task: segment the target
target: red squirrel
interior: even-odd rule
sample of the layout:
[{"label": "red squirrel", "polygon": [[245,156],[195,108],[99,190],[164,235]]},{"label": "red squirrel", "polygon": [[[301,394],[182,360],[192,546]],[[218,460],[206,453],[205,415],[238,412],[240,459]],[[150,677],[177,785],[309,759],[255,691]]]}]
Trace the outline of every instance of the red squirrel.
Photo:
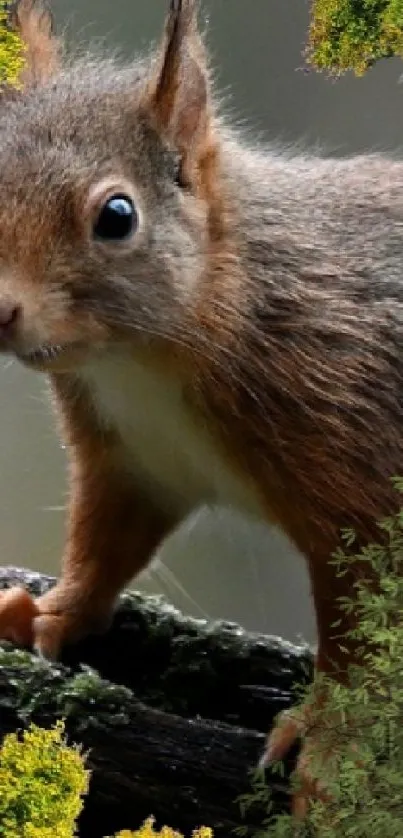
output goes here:
[{"label": "red squirrel", "polygon": [[[336,160],[248,145],[222,116],[212,80],[206,47],[198,29],[196,0],[171,0],[162,41],[157,49],[127,65],[101,55],[70,55],[54,33],[50,13],[41,1],[21,0],[10,7],[9,23],[26,45],[19,89],[2,85],[0,111],[0,348],[49,378],[61,435],[69,454],[70,501],[61,577],[54,589],[37,600],[15,588],[0,598],[0,636],[33,646],[45,656],[56,657],[64,644],[107,625],[121,588],[146,565],[164,538],[200,503],[224,503],[280,527],[305,556],[310,575],[318,629],[317,669],[338,676],[341,654],[332,624],[339,616],[338,597],[351,592],[351,578],[338,578],[329,558],[339,544],[342,527],[353,527],[362,545],[379,535],[376,523],[397,505],[391,478],[403,472],[403,162],[376,154]],[[297,730],[290,732],[289,721],[269,738],[267,760],[286,751]]]}]

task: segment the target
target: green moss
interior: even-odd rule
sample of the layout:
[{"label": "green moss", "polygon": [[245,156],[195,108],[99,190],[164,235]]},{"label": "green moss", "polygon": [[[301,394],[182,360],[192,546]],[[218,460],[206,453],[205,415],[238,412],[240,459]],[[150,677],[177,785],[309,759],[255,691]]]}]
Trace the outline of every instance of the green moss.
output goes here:
[{"label": "green moss", "polygon": [[133,698],[132,692],[124,686],[118,685],[101,678],[98,673],[89,667],[81,666],[79,672],[71,674],[64,668],[32,654],[28,651],[14,648],[10,643],[4,642],[0,647],[0,672],[7,673],[7,688],[11,688],[9,701],[5,697],[5,688],[1,697],[0,708],[6,711],[8,704],[24,726],[33,719],[53,723],[56,717],[61,717],[72,722],[76,733],[82,733],[95,723],[98,728],[104,725],[107,729],[128,724],[130,720],[129,706]]},{"label": "green moss", "polygon": [[358,75],[363,75],[368,68],[382,58],[396,56],[403,57],[403,0],[313,0],[309,42],[306,55],[309,62],[318,70],[326,70],[333,74],[338,75],[348,70],[352,70]]},{"label": "green moss", "polygon": [[18,35],[6,26],[8,17],[6,9],[7,4],[4,0],[0,0],[0,84],[7,84],[15,87],[19,87],[19,78],[25,62],[25,46]]}]

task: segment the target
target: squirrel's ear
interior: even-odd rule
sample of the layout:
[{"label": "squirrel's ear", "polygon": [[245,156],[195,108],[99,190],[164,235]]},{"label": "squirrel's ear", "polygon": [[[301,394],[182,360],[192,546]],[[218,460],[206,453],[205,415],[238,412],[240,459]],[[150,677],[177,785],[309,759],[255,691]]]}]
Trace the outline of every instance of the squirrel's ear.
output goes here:
[{"label": "squirrel's ear", "polygon": [[210,125],[209,77],[205,49],[197,27],[197,0],[171,0],[161,52],[157,60],[157,72],[151,84],[151,108],[159,128],[175,146],[185,161],[196,163],[197,159],[206,143]]},{"label": "squirrel's ear", "polygon": [[45,0],[16,0],[8,5],[8,27],[18,35],[23,43],[24,51],[24,65],[20,75],[21,87],[30,87],[45,81],[53,75],[59,63],[60,51],[60,42],[54,33],[53,18]]}]

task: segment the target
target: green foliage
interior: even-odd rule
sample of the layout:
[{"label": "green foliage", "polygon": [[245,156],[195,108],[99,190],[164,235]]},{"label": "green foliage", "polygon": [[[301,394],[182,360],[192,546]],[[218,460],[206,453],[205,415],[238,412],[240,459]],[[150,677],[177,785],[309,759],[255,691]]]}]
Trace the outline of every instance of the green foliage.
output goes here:
[{"label": "green foliage", "polygon": [[[357,644],[355,664],[348,667],[348,678],[345,686],[324,677],[303,692],[305,702],[311,703],[318,690],[326,691],[327,702],[312,715],[311,728],[320,732],[320,748],[310,764],[311,776],[319,780],[329,797],[326,803],[320,801],[313,804],[306,820],[297,827],[291,816],[273,817],[268,792],[259,776],[252,781],[256,790],[241,801],[244,809],[265,797],[268,815],[267,822],[258,834],[260,838],[366,838],[402,838],[403,829],[403,509],[398,514],[380,524],[381,544],[373,544],[355,553],[354,546],[355,540],[353,532],[344,532],[345,550],[339,550],[334,559],[339,574],[347,574],[354,564],[355,581],[351,595],[340,602],[341,610],[348,614],[353,608],[358,618],[355,628],[346,633],[346,639]],[[397,490],[403,491],[403,481],[396,481]]]},{"label": "green foliage", "polygon": [[395,56],[403,57],[403,0],[312,0],[312,7],[309,45],[307,52],[308,61],[318,70],[327,70],[336,75],[351,69],[358,75],[362,75],[372,65],[381,58]]},{"label": "green foliage", "polygon": [[13,32],[6,26],[7,20],[6,4],[5,0],[0,0],[0,84],[7,84],[15,87],[19,87],[19,78],[25,62],[25,48],[23,43],[17,33]]}]

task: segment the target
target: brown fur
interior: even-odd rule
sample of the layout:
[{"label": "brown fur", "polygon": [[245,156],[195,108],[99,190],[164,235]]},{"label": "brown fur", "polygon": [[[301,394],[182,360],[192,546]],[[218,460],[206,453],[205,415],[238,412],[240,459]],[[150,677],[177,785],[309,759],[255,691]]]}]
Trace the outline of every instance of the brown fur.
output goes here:
[{"label": "brown fur", "polygon": [[60,400],[69,400],[69,427],[66,431],[66,438],[71,434],[76,455],[71,465],[70,479],[72,492],[66,549],[66,558],[63,568],[63,586],[58,586],[41,599],[40,611],[46,616],[38,617],[41,632],[48,624],[49,653],[58,654],[66,632],[65,609],[68,596],[67,632],[71,641],[87,632],[105,628],[111,618],[111,605],[130,577],[142,570],[162,540],[170,531],[174,522],[142,496],[119,465],[118,444],[113,434],[95,434],[93,424],[87,419],[85,396],[71,393],[70,382],[61,375],[55,378],[55,386]]},{"label": "brown fur", "polygon": [[[311,577],[319,633],[318,668],[331,671],[342,661],[332,624],[338,616],[337,597],[351,592],[351,578],[338,579],[327,559],[339,544],[342,527],[355,527],[361,545],[379,535],[375,522],[397,507],[391,477],[403,473],[403,162],[375,154],[340,161],[248,148],[220,117],[215,102],[193,1],[172,2],[161,49],[155,55],[123,68],[110,59],[86,56],[57,65],[58,50],[49,20],[39,3],[19,2],[12,18],[28,45],[24,90],[0,110],[0,253],[1,295],[19,307],[18,322],[2,348],[18,355],[44,343],[78,343],[73,352],[44,365],[51,377],[62,433],[70,451],[71,499],[62,577],[56,589],[37,603],[33,639],[47,655],[109,618],[119,590],[146,563],[161,540],[179,521],[179,515],[162,496],[157,503],[146,481],[134,480],[117,427],[105,426],[80,370],[88,355],[124,345],[152,371],[180,381],[186,410],[201,433],[207,432],[235,478],[254,492],[264,517],[280,525],[306,557]],[[134,197],[144,217],[136,237],[117,247],[93,242],[90,229],[111,183]]]}]

